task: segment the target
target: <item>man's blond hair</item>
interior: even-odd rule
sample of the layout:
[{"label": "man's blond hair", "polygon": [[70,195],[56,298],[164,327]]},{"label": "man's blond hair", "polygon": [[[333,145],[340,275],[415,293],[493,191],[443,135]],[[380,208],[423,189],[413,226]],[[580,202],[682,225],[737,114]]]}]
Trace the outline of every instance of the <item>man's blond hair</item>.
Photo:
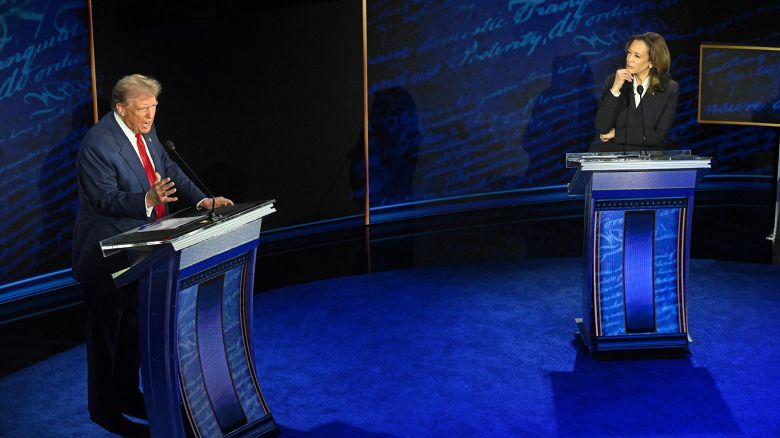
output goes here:
[{"label": "man's blond hair", "polygon": [[128,98],[143,96],[151,96],[158,97],[162,89],[160,82],[153,78],[139,74],[132,74],[122,78],[117,82],[112,91],[112,108],[116,109],[116,104],[126,104]]}]

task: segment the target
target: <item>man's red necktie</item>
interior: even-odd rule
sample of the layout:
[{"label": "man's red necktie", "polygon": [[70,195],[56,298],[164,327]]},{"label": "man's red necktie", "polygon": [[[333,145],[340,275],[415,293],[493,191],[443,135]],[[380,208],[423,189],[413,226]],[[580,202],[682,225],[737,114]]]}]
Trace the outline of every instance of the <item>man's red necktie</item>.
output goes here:
[{"label": "man's red necktie", "polygon": [[[151,188],[155,181],[155,171],[147,154],[145,145],[139,132],[136,135],[137,146],[145,172]],[[155,213],[158,219],[163,217],[164,213],[164,204],[160,203],[155,205]]]}]

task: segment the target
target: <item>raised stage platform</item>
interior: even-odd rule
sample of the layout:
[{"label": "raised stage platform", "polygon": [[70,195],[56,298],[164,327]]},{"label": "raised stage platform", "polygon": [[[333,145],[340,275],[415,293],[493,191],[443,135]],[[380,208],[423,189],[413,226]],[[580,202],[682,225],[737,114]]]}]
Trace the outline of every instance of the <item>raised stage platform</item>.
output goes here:
[{"label": "raised stage platform", "polygon": [[[571,321],[580,308],[581,262],[574,256],[420,267],[316,281],[258,293],[254,304],[255,360],[264,393],[284,436],[347,436],[372,437],[441,436],[654,436],[772,436],[780,427],[780,368],[780,344],[772,329],[780,311],[780,269],[771,265],[693,259],[690,265],[689,326],[693,341],[688,354],[662,355],[648,353],[592,358],[576,340]],[[1,430],[10,436],[106,436],[86,417],[85,349],[79,345],[0,378]]]}]

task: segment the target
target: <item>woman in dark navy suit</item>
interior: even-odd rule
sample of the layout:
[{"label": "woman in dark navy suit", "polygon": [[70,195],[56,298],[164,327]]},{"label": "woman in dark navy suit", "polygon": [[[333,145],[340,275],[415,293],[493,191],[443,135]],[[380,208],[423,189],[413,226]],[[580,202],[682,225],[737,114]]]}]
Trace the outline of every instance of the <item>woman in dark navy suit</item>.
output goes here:
[{"label": "woman in dark navy suit", "polygon": [[664,39],[659,33],[648,32],[643,34],[632,36],[626,44],[626,60],[625,67],[618,70],[606,79],[596,118],[596,126],[602,145],[594,149],[601,151],[635,151],[662,150],[664,146],[664,139],[673,123],[676,113],[679,91],[679,85],[672,80],[669,72],[671,60],[670,52]]}]

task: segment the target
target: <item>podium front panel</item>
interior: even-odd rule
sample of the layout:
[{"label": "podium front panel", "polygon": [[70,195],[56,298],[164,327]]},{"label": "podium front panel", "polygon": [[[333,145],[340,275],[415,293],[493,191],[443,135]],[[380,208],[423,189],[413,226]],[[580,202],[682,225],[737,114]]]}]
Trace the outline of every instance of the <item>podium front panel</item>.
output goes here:
[{"label": "podium front panel", "polygon": [[661,151],[635,154],[617,153],[589,153],[567,154],[567,167],[576,167],[577,171],[568,187],[569,194],[585,196],[583,255],[583,315],[576,320],[581,338],[591,351],[657,348],[687,348],[689,343],[686,306],[686,290],[694,193],[696,184],[710,167],[711,158],[691,155],[689,151]]},{"label": "podium front panel", "polygon": [[[639,333],[686,333],[684,317],[684,291],[681,286],[684,278],[685,224],[687,220],[687,205],[674,208],[624,208],[595,209],[594,214],[594,233],[592,269],[595,334],[599,336],[615,336]],[[641,216],[643,223],[635,224],[633,219]],[[613,206],[620,204],[613,201],[609,204]]]},{"label": "podium front panel", "polygon": [[[252,298],[256,257],[262,217],[274,211],[270,202],[242,205],[234,211],[227,211],[219,222],[201,224],[201,220],[185,224],[192,228],[168,228],[165,220],[156,224],[158,230],[127,233],[105,241],[104,250],[126,249],[135,260],[133,266],[113,276],[118,284],[139,280],[139,333],[141,341],[141,371],[151,436],[171,438],[200,437],[255,437],[277,433],[278,429],[261,392],[252,356]],[[172,236],[168,239],[165,235],[171,230]]]},{"label": "podium front panel", "polygon": [[[178,252],[165,263],[158,264],[140,282],[142,293],[139,318],[142,343],[142,374],[150,427],[153,436],[180,438],[193,436],[226,437],[261,436],[279,431],[261,392],[252,357],[252,296],[256,255],[259,238],[201,261],[181,270]],[[208,240],[200,244],[210,245]]]},{"label": "podium front panel", "polygon": [[254,263],[254,251],[249,251],[211,267],[199,273],[179,280],[177,346],[185,412],[193,427],[203,436],[222,436],[248,424],[261,420],[270,413],[264,402],[257,379],[251,371],[254,367],[250,356],[249,328],[245,324],[247,320],[238,317],[252,309],[246,309],[248,286],[249,269]]}]

